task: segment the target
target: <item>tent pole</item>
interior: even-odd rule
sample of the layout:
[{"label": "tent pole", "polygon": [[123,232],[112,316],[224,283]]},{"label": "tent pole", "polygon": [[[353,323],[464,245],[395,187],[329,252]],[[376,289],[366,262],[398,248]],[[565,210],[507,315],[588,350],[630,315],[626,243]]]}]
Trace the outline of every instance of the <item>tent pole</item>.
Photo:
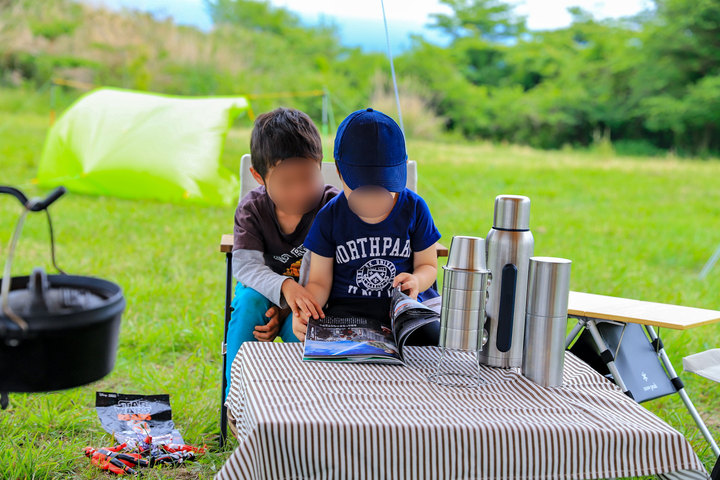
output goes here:
[{"label": "tent pole", "polygon": [[384,4],[384,0],[381,0],[381,5],[385,30],[386,41],[387,45],[387,51],[390,63],[392,78],[398,113],[399,124],[401,131],[405,134],[400,102],[398,87],[391,48],[387,21]]},{"label": "tent pole", "polygon": [[333,108],[329,90],[325,87],[324,89],[327,100],[328,111],[329,125],[329,129],[330,133],[335,132],[336,126]]},{"label": "tent pole", "polygon": [[329,132],[328,131],[328,104],[327,106],[328,101],[327,92],[325,92],[322,97],[322,132],[323,136],[328,136]]}]

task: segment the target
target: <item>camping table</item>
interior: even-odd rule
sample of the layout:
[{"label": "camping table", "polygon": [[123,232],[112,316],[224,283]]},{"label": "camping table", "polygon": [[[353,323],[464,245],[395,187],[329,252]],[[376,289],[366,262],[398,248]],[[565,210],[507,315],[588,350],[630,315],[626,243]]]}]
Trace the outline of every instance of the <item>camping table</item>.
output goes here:
[{"label": "camping table", "polygon": [[666,352],[661,340],[653,327],[663,327],[678,330],[684,330],[696,327],[720,322],[720,311],[702,309],[585,293],[577,292],[570,292],[568,311],[568,316],[576,318],[578,322],[566,339],[566,346],[569,346],[584,328],[588,330],[601,353],[601,357],[619,387],[627,394],[631,395],[615,365],[613,353],[606,344],[597,327],[597,323],[603,321],[618,322],[624,324],[633,323],[642,325],[649,337],[672,383],[701,432],[710,445],[715,455],[720,455],[720,449],[691,401]]},{"label": "camping table", "polygon": [[[245,342],[232,365],[232,382],[227,404],[238,433],[239,445],[218,473],[216,479],[378,478],[399,479],[487,478],[522,479],[607,478],[658,474],[663,478],[707,478],[706,471],[685,437],[621,392],[619,388],[567,351],[563,387],[543,389],[512,370],[481,366],[481,377],[487,382],[475,388],[442,386],[426,381],[440,356],[438,347],[408,347],[404,350],[408,366],[302,362],[302,344]],[[473,354],[454,353],[451,366],[470,375],[478,373]]]}]

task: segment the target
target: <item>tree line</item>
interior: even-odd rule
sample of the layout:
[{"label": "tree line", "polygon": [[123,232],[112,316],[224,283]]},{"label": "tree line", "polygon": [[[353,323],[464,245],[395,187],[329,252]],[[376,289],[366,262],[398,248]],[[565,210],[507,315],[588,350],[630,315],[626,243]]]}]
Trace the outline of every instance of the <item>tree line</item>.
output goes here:
[{"label": "tree line", "polygon": [[[396,57],[396,69],[401,82],[401,97],[417,101],[416,115],[427,117],[445,134],[552,149],[610,144],[628,154],[653,154],[670,150],[679,154],[707,155],[720,153],[720,0],[656,0],[650,9],[630,18],[599,20],[580,8],[571,8],[572,23],[566,28],[546,31],[529,31],[525,19],[516,15],[511,4],[498,0],[442,0],[451,13],[432,15],[429,26],[443,33],[450,41],[442,46],[414,35],[410,48]],[[334,24],[305,25],[296,14],[262,0],[204,0],[215,26],[210,33],[174,26],[139,13],[122,13],[147,26],[134,32],[137,42],[128,42],[128,33],[106,44],[96,39],[78,44],[77,37],[93,37],[88,31],[96,8],[68,0],[48,0],[40,10],[32,0],[0,1],[0,84],[41,83],[61,71],[85,71],[94,82],[181,94],[237,94],[327,89],[338,116],[377,100],[389,91],[389,65],[385,55],[342,46]],[[322,104],[314,98],[288,98],[280,100],[259,100],[256,109],[270,108],[279,102],[306,109],[318,119]],[[152,22],[173,30],[187,41],[172,44],[158,35]],[[20,28],[30,32],[37,41],[34,50],[13,41]],[[188,51],[188,44],[195,44],[195,55]]]}]

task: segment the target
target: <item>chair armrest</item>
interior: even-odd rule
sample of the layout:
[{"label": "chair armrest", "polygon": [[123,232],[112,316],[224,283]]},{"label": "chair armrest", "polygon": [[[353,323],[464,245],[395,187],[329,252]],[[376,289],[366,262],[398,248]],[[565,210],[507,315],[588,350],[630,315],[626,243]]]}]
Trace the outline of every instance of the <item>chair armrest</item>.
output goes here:
[{"label": "chair armrest", "polygon": [[447,247],[444,246],[438,242],[438,243],[434,244],[436,245],[437,256],[440,257],[447,257],[449,252]]},{"label": "chair armrest", "polygon": [[221,238],[220,247],[220,252],[224,253],[228,253],[232,252],[234,242],[233,239],[233,234],[223,234]]}]

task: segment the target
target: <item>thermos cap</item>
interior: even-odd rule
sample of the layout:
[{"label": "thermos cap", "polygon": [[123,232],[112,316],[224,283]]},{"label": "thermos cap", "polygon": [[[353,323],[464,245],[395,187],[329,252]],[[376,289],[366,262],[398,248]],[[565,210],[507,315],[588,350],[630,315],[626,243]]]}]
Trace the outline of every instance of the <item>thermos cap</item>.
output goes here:
[{"label": "thermos cap", "polygon": [[529,230],[530,206],[530,200],[527,196],[511,195],[500,195],[495,198],[494,211],[493,228],[505,230]]},{"label": "thermos cap", "polygon": [[529,267],[527,306],[526,311],[528,315],[547,317],[566,317],[568,308],[569,285],[571,266],[571,261],[567,259],[550,257],[531,257]]},{"label": "thermos cap", "polygon": [[454,236],[451,241],[446,268],[453,270],[476,271],[486,270],[486,258],[485,241],[482,237],[462,236]]}]

